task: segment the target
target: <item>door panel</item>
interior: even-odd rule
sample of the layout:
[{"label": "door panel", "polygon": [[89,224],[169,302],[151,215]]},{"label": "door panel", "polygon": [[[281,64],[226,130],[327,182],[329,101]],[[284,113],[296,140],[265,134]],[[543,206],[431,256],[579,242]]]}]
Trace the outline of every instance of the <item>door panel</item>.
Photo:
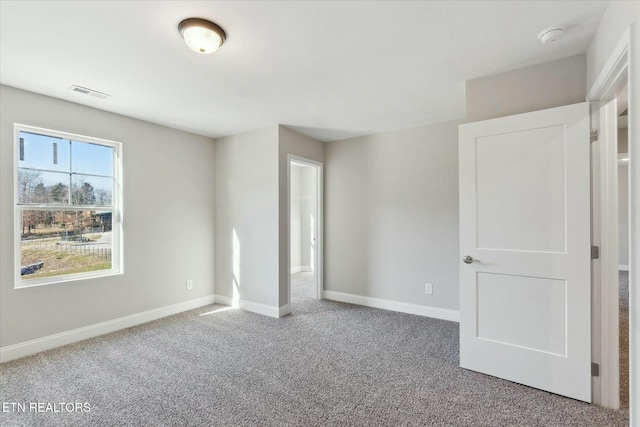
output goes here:
[{"label": "door panel", "polygon": [[460,262],[460,311],[460,363],[463,367],[585,401],[591,401],[590,370],[590,214],[588,104],[584,103],[468,124],[460,125],[460,233],[461,257],[470,256],[474,262]]},{"label": "door panel", "polygon": [[[491,340],[506,345],[511,345],[562,356],[566,356],[566,281],[554,279],[489,273],[478,273],[477,280],[477,338]],[[544,304],[548,310],[543,312],[537,308]],[[536,329],[530,326],[537,325]]]},{"label": "door panel", "polygon": [[[564,159],[564,129],[560,125],[548,128],[524,130],[515,134],[511,133],[486,136],[476,139],[476,177],[478,212],[478,246],[482,248],[497,249],[554,252],[565,252]],[[512,143],[514,138],[518,140],[517,144]],[[504,197],[510,198],[506,204]]]}]

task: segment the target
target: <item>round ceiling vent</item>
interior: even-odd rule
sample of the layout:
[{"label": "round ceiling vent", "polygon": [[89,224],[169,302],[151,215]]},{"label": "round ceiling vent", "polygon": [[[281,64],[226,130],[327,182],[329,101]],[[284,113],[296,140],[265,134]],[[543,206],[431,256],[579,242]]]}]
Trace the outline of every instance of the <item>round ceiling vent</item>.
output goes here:
[{"label": "round ceiling vent", "polygon": [[562,37],[565,30],[565,28],[559,27],[550,28],[542,31],[537,35],[543,44],[554,42]]}]

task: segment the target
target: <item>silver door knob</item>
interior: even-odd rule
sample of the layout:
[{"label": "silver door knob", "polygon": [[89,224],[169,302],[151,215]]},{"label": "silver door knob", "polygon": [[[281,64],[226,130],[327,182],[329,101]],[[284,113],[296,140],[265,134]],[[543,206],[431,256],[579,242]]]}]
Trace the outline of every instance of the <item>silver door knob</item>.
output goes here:
[{"label": "silver door knob", "polygon": [[472,257],[467,255],[463,257],[463,262],[467,264],[469,264],[473,262],[475,260]]}]

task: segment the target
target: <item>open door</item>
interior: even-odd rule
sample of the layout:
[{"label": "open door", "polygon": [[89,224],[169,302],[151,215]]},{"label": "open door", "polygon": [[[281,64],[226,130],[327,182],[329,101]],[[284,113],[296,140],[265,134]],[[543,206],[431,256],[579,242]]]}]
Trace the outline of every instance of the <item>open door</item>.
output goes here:
[{"label": "open door", "polygon": [[460,223],[460,365],[466,368],[587,402],[591,402],[590,247],[590,179],[589,110],[587,102],[557,108],[461,125],[459,131]]}]

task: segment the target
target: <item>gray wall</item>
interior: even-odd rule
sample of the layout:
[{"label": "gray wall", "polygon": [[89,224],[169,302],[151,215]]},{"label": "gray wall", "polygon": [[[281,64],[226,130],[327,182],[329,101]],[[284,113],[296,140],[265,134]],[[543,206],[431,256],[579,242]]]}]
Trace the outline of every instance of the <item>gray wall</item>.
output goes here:
[{"label": "gray wall", "polygon": [[[0,87],[0,236],[0,347],[6,346],[213,294],[214,290],[214,228],[211,219],[214,208],[214,182],[215,142],[211,139],[5,86]],[[13,216],[13,163],[13,123],[23,124],[123,142],[123,158],[124,203],[123,208],[124,274],[120,275],[14,290]],[[194,279],[194,289],[186,292],[185,279]]]},{"label": "gray wall", "polygon": [[[345,293],[449,309],[458,309],[459,263],[458,174],[457,127],[460,122],[450,122],[423,127],[325,143],[326,167],[326,204],[325,289]],[[585,55],[574,57],[468,81],[466,87],[467,121],[481,120],[570,104],[584,101],[586,94]],[[424,283],[433,283],[433,295],[424,295]]]},{"label": "gray wall", "polygon": [[[325,289],[340,292],[395,301],[454,309],[458,309],[458,150],[457,129],[459,122],[450,122],[434,125],[325,143],[326,168],[325,219]],[[426,282],[433,283],[433,295],[426,295],[423,288]]]},{"label": "gray wall", "polygon": [[[234,283],[239,282],[240,300],[264,305],[279,309],[288,303],[289,256],[290,231],[288,227],[287,173],[288,165],[287,154],[291,153],[318,161],[324,160],[322,143],[282,126],[277,125],[261,130],[216,140],[216,205],[215,218],[216,240],[216,294],[231,298],[233,294]],[[239,262],[239,277],[234,276],[233,236],[235,231],[240,247],[235,263]]]},{"label": "gray wall", "polygon": [[586,93],[586,55],[580,55],[559,60],[520,69],[491,76],[467,81],[466,86],[466,121],[471,122],[577,103],[585,101]]},{"label": "gray wall", "polygon": [[[278,192],[278,126],[273,126],[262,130],[223,138],[216,140],[216,202],[215,217],[216,239],[216,294],[233,298],[233,281],[239,282],[239,299],[278,308],[279,265]],[[234,256],[233,235],[235,231],[240,249],[236,255],[239,261],[239,277],[234,278]]]}]

